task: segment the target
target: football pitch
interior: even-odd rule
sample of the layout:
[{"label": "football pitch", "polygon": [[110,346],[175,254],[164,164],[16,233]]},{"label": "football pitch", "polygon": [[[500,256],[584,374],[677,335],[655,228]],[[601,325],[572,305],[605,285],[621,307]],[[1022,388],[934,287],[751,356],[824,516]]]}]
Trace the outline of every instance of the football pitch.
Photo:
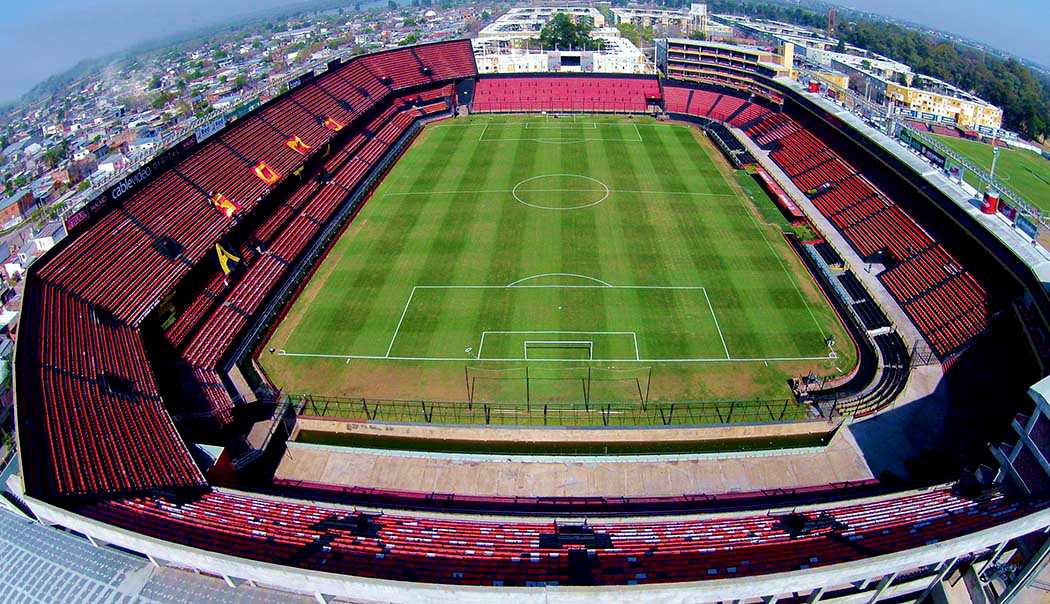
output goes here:
[{"label": "football pitch", "polygon": [[653,368],[653,397],[685,399],[783,397],[787,378],[811,371],[827,374],[849,371],[857,353],[831,308],[780,234],[780,226],[766,222],[769,200],[744,191],[728,166],[698,129],[648,118],[577,116],[484,116],[452,119],[428,126],[400,159],[324,259],[276,329],[258,359],[272,381],[287,392],[353,397],[463,400],[465,367],[487,369],[538,367]]},{"label": "football pitch", "polygon": [[[1045,213],[1050,211],[1050,161],[1029,150],[1009,148],[1003,148],[996,167],[996,177],[1005,185],[1019,193]],[[960,138],[935,135],[938,140],[958,153],[968,158],[986,171],[991,168],[993,149],[991,145]],[[977,187],[980,183],[973,175],[967,174],[966,181]]]}]

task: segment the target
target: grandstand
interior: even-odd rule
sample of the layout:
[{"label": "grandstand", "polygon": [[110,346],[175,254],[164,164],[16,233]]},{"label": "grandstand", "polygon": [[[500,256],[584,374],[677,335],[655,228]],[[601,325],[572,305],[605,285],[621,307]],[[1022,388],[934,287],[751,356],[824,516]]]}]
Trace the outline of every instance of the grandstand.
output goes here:
[{"label": "grandstand", "polygon": [[[776,491],[626,498],[554,497],[536,500],[445,494],[422,481],[416,491],[382,492],[365,485],[283,485],[265,471],[281,453],[282,423],[297,411],[248,368],[263,336],[424,124],[464,112],[651,112],[704,126],[741,165],[761,164],[766,183],[791,221],[831,225],[820,240],[792,244],[862,352],[857,368],[830,384],[801,378],[796,394],[831,431],[898,420],[919,343],[933,351],[927,361],[949,376],[965,365],[1004,376],[994,387],[1004,400],[1026,389],[1007,368],[1040,367],[1050,301],[1031,269],[1004,241],[956,216],[945,197],[789,85],[768,80],[742,90],[719,84],[602,75],[479,77],[469,41],[457,40],[385,51],[336,62],[210,137],[183,140],[69,218],[70,236],[29,269],[15,367],[20,480],[12,481],[11,506],[40,520],[149,557],[153,562],[331,599],[406,601],[486,601],[501,596],[536,602],[634,598],[649,601],[922,601],[950,577],[976,577],[1009,595],[1043,564],[1048,547],[1046,385],[1033,389],[1038,411],[1007,426],[988,427],[981,442],[1019,440],[997,449],[1007,461],[994,481],[968,463],[935,472]],[[645,433],[656,440],[674,432],[665,426]],[[1001,406],[1032,405],[1020,395]],[[1007,338],[1018,323],[1027,337]]]}]

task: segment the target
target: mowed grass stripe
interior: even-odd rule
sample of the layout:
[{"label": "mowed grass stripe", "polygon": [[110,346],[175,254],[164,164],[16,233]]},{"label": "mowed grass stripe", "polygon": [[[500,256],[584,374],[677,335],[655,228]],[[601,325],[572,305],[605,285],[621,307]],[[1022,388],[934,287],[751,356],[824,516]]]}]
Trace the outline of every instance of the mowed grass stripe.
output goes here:
[{"label": "mowed grass stripe", "polygon": [[[494,209],[492,219],[495,227],[488,246],[478,245],[487,257],[477,265],[479,283],[492,284],[509,283],[520,273],[525,247],[518,245],[507,245],[520,237],[526,222],[526,214],[519,205],[508,200],[493,197],[492,205]],[[506,324],[514,309],[498,289],[483,290],[477,314],[474,317],[473,333],[480,335],[484,331],[494,326]],[[537,147],[528,141],[522,140],[500,148],[494,155],[511,155],[511,168],[501,185],[506,189],[512,188],[513,184],[531,175],[537,158]]]},{"label": "mowed grass stripe", "polygon": [[[708,225],[710,221],[721,217],[719,212],[697,211],[697,205],[711,203],[714,198],[691,199],[687,196],[649,196],[641,202],[652,207],[650,215],[660,230],[669,235],[657,239],[661,265],[669,267],[670,275],[666,282],[677,285],[698,285],[706,288],[720,276],[715,273],[714,278],[705,271],[705,264],[696,262],[692,254],[711,256],[707,250],[717,250],[717,239]],[[685,325],[702,325],[701,337],[693,340],[694,346],[679,350],[673,355],[683,358],[718,358],[725,354],[718,326],[707,305],[698,306],[699,293],[671,295],[669,291],[666,302],[673,310],[668,326]],[[646,168],[655,174],[659,174],[667,190],[684,191],[691,190],[688,181],[677,169],[685,160],[690,150],[668,144],[674,129],[654,129],[648,130],[644,136]],[[664,337],[665,346],[683,345],[672,328]],[[699,178],[697,189],[703,191],[712,190],[706,178]]]},{"label": "mowed grass stripe", "polygon": [[[475,223],[482,229],[488,228],[487,220],[488,204],[479,204],[472,200],[473,195],[443,195],[444,199],[436,199],[432,205],[440,209],[440,216],[433,215],[426,231],[418,235],[426,240],[426,246],[420,252],[422,261],[415,274],[404,273],[410,283],[425,284],[446,282],[450,276],[454,279],[469,277],[461,268],[461,264],[471,266],[470,261],[460,263],[468,244],[477,234],[474,230]],[[423,320],[409,321],[402,325],[390,354],[408,356],[427,356],[427,351],[444,347],[446,343],[433,341],[437,332],[444,334],[458,326],[462,332],[470,318],[446,303],[448,299],[434,291],[424,299],[433,306],[424,307]],[[469,158],[461,170],[457,165],[455,171],[439,181],[452,183],[451,190],[485,190],[494,156],[480,145],[465,145],[460,152]],[[421,313],[414,313],[412,317],[418,317]]]},{"label": "mowed grass stripe", "polygon": [[[390,233],[383,239],[400,238],[403,242],[392,255],[385,256],[380,249],[375,256],[370,255],[366,266],[383,267],[388,276],[383,288],[374,292],[367,313],[370,317],[368,325],[354,345],[369,345],[375,354],[386,354],[394,341],[401,315],[411,294],[411,288],[405,285],[427,283],[425,269],[428,258],[435,254],[442,254],[440,239],[442,233],[440,226],[451,209],[448,196],[409,195],[399,196],[401,192],[424,193],[449,180],[455,180],[471,170],[468,133],[462,133],[454,139],[456,144],[440,144],[434,156],[427,157],[425,162],[414,162],[406,166],[412,176],[408,186],[400,190],[393,187],[381,187],[376,193],[385,217],[390,217],[404,213],[417,214],[417,219],[405,229]],[[375,334],[386,333],[385,337],[361,338],[369,332]],[[423,329],[417,320],[416,329]]]},{"label": "mowed grass stripe", "polygon": [[[814,323],[735,188],[731,188],[688,128],[645,121],[639,144],[631,120],[585,130],[567,121],[530,129],[514,119],[488,125],[484,141],[479,127],[431,127],[402,159],[363,212],[329,258],[340,262],[316,293],[286,347],[291,352],[383,355],[415,285],[480,284],[501,286],[464,293],[439,288],[416,294],[390,352],[397,357],[469,357],[483,330],[638,331],[642,357],[719,359],[726,355],[702,290],[582,290],[561,287],[549,296],[511,296],[502,285],[541,273],[578,273],[620,285],[705,286],[734,356],[780,357],[821,355],[822,348],[794,337]],[[580,210],[561,211],[534,209],[518,203],[507,192],[524,179],[547,174],[577,174],[597,179],[614,191],[604,203]],[[579,190],[560,196],[550,188],[574,188],[570,178],[535,184],[532,195],[551,196],[552,203],[575,203],[570,196],[585,197]],[[582,134],[597,133],[601,140],[545,144],[535,138],[570,141]],[[534,282],[581,285],[580,279],[545,278]],[[739,354],[729,333],[732,328],[741,342]],[[724,317],[719,304],[730,305]]]},{"label": "mowed grass stripe", "polygon": [[[416,208],[388,204],[382,196],[389,187],[381,186],[363,209],[347,234],[337,244],[328,258],[337,265],[323,285],[323,294],[315,297],[309,309],[308,316],[290,336],[286,347],[292,350],[328,350],[333,342],[340,342],[345,349],[364,351],[360,354],[384,354],[388,343],[375,340],[376,322],[386,322],[390,314],[400,312],[397,302],[390,299],[392,293],[385,291],[388,285],[397,279],[395,272],[390,270],[359,270],[359,266],[391,266],[410,244],[410,238],[405,236],[425,217],[421,207],[426,202],[425,198],[417,200]],[[435,148],[435,153],[399,163],[396,169],[407,174],[417,171],[423,173],[440,170],[445,163],[440,159],[444,154],[456,154],[468,132],[462,130],[449,129],[441,131],[424,133],[427,138],[424,144]]]},{"label": "mowed grass stripe", "polygon": [[[560,221],[561,241],[561,262],[551,268],[563,267],[560,272],[570,272],[600,278],[605,272],[601,264],[600,243],[597,238],[595,215],[605,210],[600,204],[577,211],[552,211]],[[585,329],[605,332],[607,323],[605,308],[601,293],[588,290],[566,290],[561,290],[560,326],[564,330],[577,330],[586,325]],[[593,173],[590,156],[595,145],[588,143],[561,147],[559,165],[566,166],[565,172],[569,174],[588,175]],[[565,184],[569,187],[579,184],[589,187],[588,182],[582,179],[567,179]],[[601,359],[600,343],[596,352]],[[598,293],[598,296],[586,296],[587,293]]]},{"label": "mowed grass stripe", "polygon": [[[677,231],[679,237],[669,237],[665,241],[688,259],[696,273],[701,275],[716,316],[720,317],[719,325],[730,355],[745,356],[757,356],[750,347],[749,337],[753,332],[753,323],[741,310],[750,305],[762,305],[764,296],[752,294],[744,283],[734,281],[735,274],[748,275],[744,269],[758,239],[753,227],[746,225],[738,211],[739,201],[730,197],[702,198],[694,203],[698,205],[718,205],[716,210],[704,213],[702,219],[697,219],[697,212],[689,210],[689,202],[681,202],[668,206],[678,211],[668,212],[674,222],[667,229]],[[670,131],[657,133],[649,158],[653,166],[665,166],[665,179],[684,187],[685,179],[678,166],[690,166],[697,168],[696,163],[703,153],[695,140],[688,141],[686,146]],[[718,179],[710,173],[709,165],[696,170],[708,190],[716,190]],[[677,151],[674,158],[668,148],[673,145]],[[769,317],[776,321],[778,312]]]},{"label": "mowed grass stripe", "polygon": [[[670,284],[669,277],[665,271],[665,265],[660,260],[657,240],[659,236],[651,223],[646,205],[641,203],[627,204],[619,194],[609,207],[617,216],[617,229],[608,236],[630,242],[626,247],[624,257],[628,264],[622,267],[619,278],[612,282],[617,285],[632,284]],[[636,190],[641,186],[636,163],[641,149],[628,147],[614,141],[603,141],[611,187],[617,190]]]}]

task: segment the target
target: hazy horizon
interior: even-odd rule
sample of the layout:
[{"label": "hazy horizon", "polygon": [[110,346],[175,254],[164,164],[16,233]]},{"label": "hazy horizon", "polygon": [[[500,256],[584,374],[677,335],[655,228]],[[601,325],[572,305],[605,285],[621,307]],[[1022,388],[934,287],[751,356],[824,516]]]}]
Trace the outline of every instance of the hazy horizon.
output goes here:
[{"label": "hazy horizon", "polygon": [[5,76],[0,82],[0,103],[14,101],[49,77],[65,72],[81,61],[127,50],[138,44],[223,23],[264,10],[301,4],[304,0],[181,0],[177,3],[163,4],[138,0],[37,0],[24,3],[13,3],[0,12],[0,53],[14,59],[4,68]]},{"label": "hazy horizon", "polygon": [[1047,31],[1050,26],[1050,14],[1046,0],[925,0],[918,2],[911,0],[832,0],[840,5],[889,17],[914,22],[935,29],[964,36],[1018,56],[1033,60],[1050,69],[1050,46],[1046,45]]},{"label": "hazy horizon", "polygon": [[[127,50],[138,44],[226,22],[264,10],[301,4],[305,0],[183,0],[171,4],[145,3],[140,0],[37,0],[24,3],[13,3],[0,14],[0,52],[14,59],[5,68],[5,78],[0,81],[0,103],[14,101],[47,78],[65,72],[81,61]],[[1044,43],[1046,29],[1050,23],[1046,11],[1038,11],[1040,0],[1000,0],[994,3],[983,0],[929,0],[919,3],[909,0],[835,0],[841,5],[915,22],[984,42],[1006,51],[1050,66],[1050,46]],[[1002,26],[989,28],[986,24],[1002,22]]]}]

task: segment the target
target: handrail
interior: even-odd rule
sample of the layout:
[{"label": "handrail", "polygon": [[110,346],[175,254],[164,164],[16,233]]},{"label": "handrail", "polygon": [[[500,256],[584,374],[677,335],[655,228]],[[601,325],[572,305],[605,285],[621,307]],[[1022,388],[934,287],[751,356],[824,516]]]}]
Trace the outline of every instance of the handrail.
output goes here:
[{"label": "handrail", "polygon": [[947,156],[967,169],[981,180],[984,185],[997,190],[1012,203],[1023,215],[1033,217],[1045,226],[1049,226],[1037,208],[1021,195],[966,158],[928,134],[915,129],[906,123],[901,123],[902,129],[908,130],[910,135],[914,136],[932,147],[937,151]]},{"label": "handrail", "polygon": [[[976,176],[985,186],[996,189],[1020,211],[1022,215],[1036,219],[1042,226],[1050,228],[1050,224],[1043,217],[1037,207],[1021,195],[987,172],[936,139],[928,134],[917,130],[902,120],[897,120],[903,130],[907,130],[913,136],[964,167]],[[890,119],[896,118],[898,114],[890,113],[891,107],[876,105],[847,88],[844,89],[820,79],[815,72],[807,68],[799,68],[799,73],[822,82],[828,87],[841,94],[847,95],[855,105],[860,105],[873,114],[882,115]]]}]

